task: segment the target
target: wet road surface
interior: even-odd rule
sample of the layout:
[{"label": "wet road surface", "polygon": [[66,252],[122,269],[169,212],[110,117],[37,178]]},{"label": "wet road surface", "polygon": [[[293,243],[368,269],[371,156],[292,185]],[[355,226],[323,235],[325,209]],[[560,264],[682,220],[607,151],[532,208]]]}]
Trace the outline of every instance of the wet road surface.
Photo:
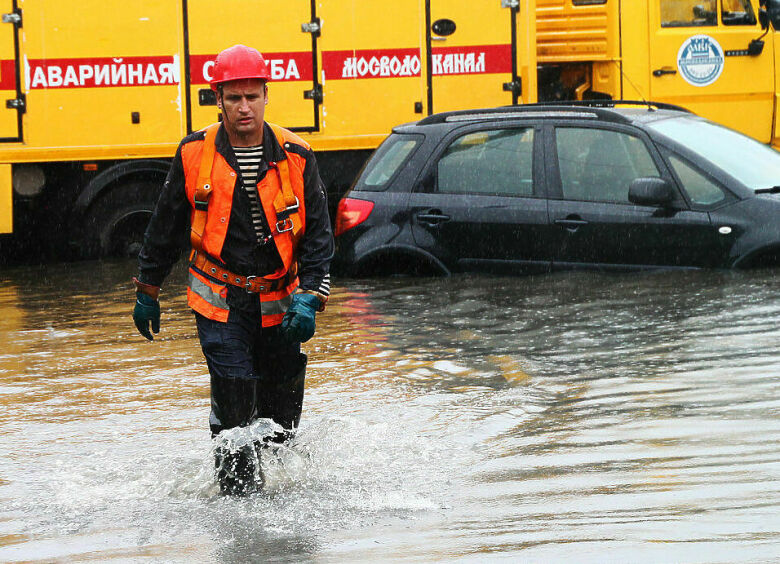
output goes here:
[{"label": "wet road surface", "polygon": [[780,553],[780,272],[671,272],[619,275],[576,273],[510,278],[459,276],[448,279],[338,280],[327,312],[318,317],[318,334],[304,348],[310,359],[303,419],[295,442],[266,459],[267,491],[244,500],[220,497],[214,481],[208,425],[208,376],[183,294],[184,271],[178,268],[164,289],[162,332],[153,344],[137,335],[131,321],[133,261],[7,268],[0,273],[0,561],[232,562],[493,561],[766,562]]}]

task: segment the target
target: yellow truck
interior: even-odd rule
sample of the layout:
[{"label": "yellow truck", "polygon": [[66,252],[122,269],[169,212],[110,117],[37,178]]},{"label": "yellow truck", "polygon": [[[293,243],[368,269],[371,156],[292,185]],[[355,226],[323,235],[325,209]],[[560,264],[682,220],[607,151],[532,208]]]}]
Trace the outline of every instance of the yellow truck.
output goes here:
[{"label": "yellow truck", "polygon": [[602,98],[648,100],[677,104],[713,120],[743,132],[765,143],[780,147],[777,104],[780,85],[777,69],[780,41],[775,30],[780,28],[780,1],[770,0],[537,0],[537,55],[539,67],[539,101],[573,99]]},{"label": "yellow truck", "polygon": [[217,52],[238,42],[258,48],[270,62],[273,78],[266,117],[301,134],[317,151],[323,177],[334,195],[344,190],[362,163],[395,124],[416,120],[437,111],[536,101],[535,0],[326,0],[235,0],[216,2],[209,0],[86,0],[76,3],[59,0],[0,0],[0,231],[18,242],[35,242],[39,246],[61,254],[68,244],[82,256],[135,254],[179,138],[218,119],[216,100],[208,85]]}]

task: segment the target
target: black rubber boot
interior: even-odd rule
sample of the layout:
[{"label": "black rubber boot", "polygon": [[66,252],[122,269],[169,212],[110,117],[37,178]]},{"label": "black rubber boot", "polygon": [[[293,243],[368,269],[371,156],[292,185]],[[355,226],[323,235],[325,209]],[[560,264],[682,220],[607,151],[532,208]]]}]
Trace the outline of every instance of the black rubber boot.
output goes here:
[{"label": "black rubber boot", "polygon": [[[211,430],[214,437],[223,430],[249,425],[256,417],[256,399],[257,379],[225,378],[211,375],[211,403],[212,411],[210,419]],[[222,494],[241,496],[250,494],[262,488],[263,482],[258,453],[253,446],[245,446],[232,453],[226,446],[217,446],[215,450],[215,462],[216,474]]]},{"label": "black rubber boot", "polygon": [[215,450],[215,461],[216,475],[220,486],[220,490],[223,495],[240,496],[245,496],[258,491],[262,488],[264,480],[260,468],[259,454],[253,446],[244,446],[234,453],[219,445]]},{"label": "black rubber boot", "polygon": [[258,417],[271,419],[285,429],[283,433],[278,432],[270,440],[280,443],[292,437],[299,424],[303,403],[307,356],[302,353],[298,353],[294,361],[289,361],[284,365],[273,366],[265,373],[269,376],[263,378],[257,388],[257,397]]}]

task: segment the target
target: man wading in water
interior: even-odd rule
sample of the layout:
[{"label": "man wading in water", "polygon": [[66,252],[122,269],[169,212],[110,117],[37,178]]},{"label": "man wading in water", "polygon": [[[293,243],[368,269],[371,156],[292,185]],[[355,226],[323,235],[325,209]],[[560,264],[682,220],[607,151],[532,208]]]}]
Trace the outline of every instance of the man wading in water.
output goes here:
[{"label": "man wading in water", "polygon": [[[211,84],[224,120],[184,138],[179,145],[145,236],[139,259],[139,277],[134,279],[137,299],[133,317],[140,334],[153,341],[150,329],[159,333],[160,313],[158,298],[161,284],[178,258],[189,227],[192,248],[189,272],[188,303],[195,313],[198,335],[210,374],[211,388],[210,428],[214,437],[224,430],[248,425],[258,418],[271,418],[286,430],[269,439],[280,443],[292,436],[301,416],[307,355],[300,353],[300,343],[309,340],[315,332],[315,312],[323,310],[329,294],[329,266],[333,253],[333,239],[328,216],[325,191],[312,150],[307,143],[289,131],[264,121],[265,106],[268,102],[269,68],[259,51],[238,44],[221,52],[216,59]],[[217,476],[222,493],[242,496],[263,487],[257,457],[264,444],[258,443],[231,453],[224,446],[216,449]]]}]

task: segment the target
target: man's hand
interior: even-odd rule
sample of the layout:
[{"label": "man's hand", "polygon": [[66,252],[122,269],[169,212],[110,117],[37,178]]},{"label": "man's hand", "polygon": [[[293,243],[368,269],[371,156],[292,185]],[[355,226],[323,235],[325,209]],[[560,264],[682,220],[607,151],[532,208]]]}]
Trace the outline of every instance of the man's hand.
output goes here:
[{"label": "man's hand", "polygon": [[159,286],[154,286],[140,282],[137,278],[133,278],[133,282],[136,288],[136,302],[133,314],[134,323],[140,334],[149,340],[153,342],[153,337],[150,331],[149,324],[156,335],[160,331],[160,308],[158,299],[160,290]]},{"label": "man's hand", "polygon": [[148,340],[153,341],[153,337],[149,327],[151,321],[151,330],[156,334],[160,332],[160,309],[159,302],[143,292],[136,292],[137,299],[133,313],[133,318],[135,325],[140,333]]},{"label": "man's hand", "polygon": [[289,342],[306,342],[312,337],[315,331],[315,315],[322,304],[321,300],[315,295],[307,293],[297,293],[292,295],[292,302],[281,322],[281,332]]}]

